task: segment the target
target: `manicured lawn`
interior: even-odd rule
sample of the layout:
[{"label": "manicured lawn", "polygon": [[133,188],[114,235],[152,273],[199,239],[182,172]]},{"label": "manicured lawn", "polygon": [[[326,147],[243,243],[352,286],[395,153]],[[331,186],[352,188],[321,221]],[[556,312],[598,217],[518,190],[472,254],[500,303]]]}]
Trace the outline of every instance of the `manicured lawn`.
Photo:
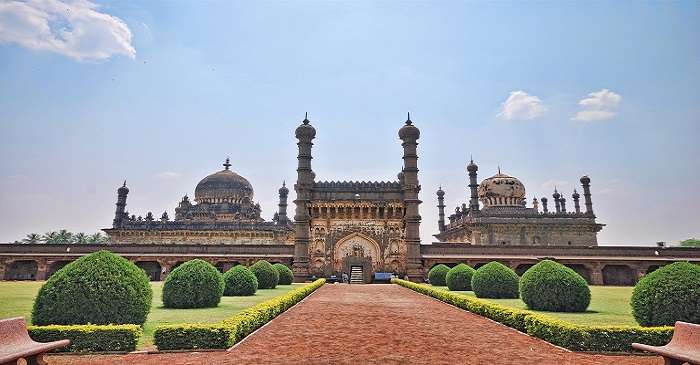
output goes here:
[{"label": "manicured lawn", "polygon": [[[637,325],[631,313],[629,302],[634,288],[630,287],[598,286],[590,286],[591,292],[591,303],[587,312],[581,313],[566,313],[534,311],[533,312],[543,313],[573,323],[587,325]],[[527,309],[527,307],[523,301],[519,299],[486,299],[490,301],[516,308]],[[474,296],[473,291],[460,291],[459,293],[470,296]],[[442,289],[449,290],[445,287],[438,287]]]},{"label": "manicured lawn", "polygon": [[[152,282],[153,294],[153,301],[149,315],[144,327],[144,335],[141,341],[141,347],[152,345],[152,338],[155,327],[165,324],[188,323],[200,322],[205,323],[213,323],[224,319],[246,308],[263,301],[283,294],[303,284],[280,286],[274,289],[258,290],[255,296],[245,297],[222,297],[221,303],[216,308],[186,309],[171,309],[163,308],[161,298],[162,282]],[[23,316],[30,322],[31,318],[31,312],[34,299],[43,282],[27,281],[22,282],[8,281],[0,281],[0,318]]]}]

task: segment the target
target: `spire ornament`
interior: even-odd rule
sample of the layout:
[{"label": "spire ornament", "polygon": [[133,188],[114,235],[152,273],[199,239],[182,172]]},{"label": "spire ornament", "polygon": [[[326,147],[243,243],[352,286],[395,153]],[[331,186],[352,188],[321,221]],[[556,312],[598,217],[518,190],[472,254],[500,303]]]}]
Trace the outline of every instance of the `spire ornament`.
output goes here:
[{"label": "spire ornament", "polygon": [[224,164],[223,165],[225,168],[225,170],[229,170],[230,166],[231,166],[230,162],[230,158],[227,157]]}]

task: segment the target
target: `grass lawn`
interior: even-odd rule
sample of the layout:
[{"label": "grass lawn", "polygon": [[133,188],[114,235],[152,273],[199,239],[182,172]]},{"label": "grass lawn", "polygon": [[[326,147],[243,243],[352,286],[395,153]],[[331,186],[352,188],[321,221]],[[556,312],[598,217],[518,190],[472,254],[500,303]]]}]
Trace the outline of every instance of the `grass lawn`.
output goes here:
[{"label": "grass lawn", "polygon": [[[255,296],[245,297],[223,297],[219,305],[214,308],[186,309],[168,309],[163,307],[161,299],[162,287],[163,282],[151,282],[153,290],[153,300],[150,312],[144,327],[144,335],[141,340],[141,347],[152,345],[154,328],[160,325],[167,324],[203,322],[201,323],[213,323],[224,319],[242,310],[267,299],[281,295],[304,284],[296,284],[280,286],[274,289],[258,290]],[[30,322],[33,303],[35,297],[43,282],[29,281],[0,281],[0,318],[23,316]]]},{"label": "grass lawn", "polygon": [[[572,323],[586,325],[637,325],[631,313],[630,300],[634,287],[594,286],[590,286],[591,294],[591,303],[588,308],[587,312],[579,313],[567,313],[553,312],[534,311],[532,312],[543,313]],[[523,301],[519,299],[485,299],[493,302],[520,309],[528,309]],[[473,291],[458,291],[458,293],[470,296],[474,296]],[[437,287],[441,289],[448,290],[447,287]]]}]

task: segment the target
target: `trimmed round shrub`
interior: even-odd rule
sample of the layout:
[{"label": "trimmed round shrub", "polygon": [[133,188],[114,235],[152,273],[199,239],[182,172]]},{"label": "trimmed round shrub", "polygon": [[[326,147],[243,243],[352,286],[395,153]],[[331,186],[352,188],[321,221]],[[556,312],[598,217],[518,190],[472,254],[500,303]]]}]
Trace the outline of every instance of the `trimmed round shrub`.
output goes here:
[{"label": "trimmed round shrub", "polygon": [[279,281],[279,274],[277,270],[268,262],[264,260],[260,260],[251,266],[250,269],[256,277],[258,281],[258,289],[271,289],[276,287]]},{"label": "trimmed round shrub", "polygon": [[642,277],[635,287],[631,299],[631,305],[634,318],[641,326],[659,326],[664,325],[673,326],[676,320],[693,323],[700,323],[700,266],[686,262],[676,262],[660,268]]},{"label": "trimmed round shrub", "polygon": [[80,324],[143,324],[149,312],[152,299],[152,291],[148,277],[144,271],[128,260],[111,252],[103,250],[81,257],[65,266],[52,275],[42,286],[34,303],[32,314],[32,324],[37,325],[59,324],[63,325]]},{"label": "trimmed round shrub", "polygon": [[254,295],[258,288],[258,282],[256,277],[249,269],[242,265],[237,265],[230,269],[223,274],[223,279],[225,283],[224,296],[249,296]]},{"label": "trimmed round shrub", "polygon": [[446,286],[446,276],[450,269],[447,265],[442,264],[438,264],[431,269],[428,274],[428,278],[431,285],[436,286]]},{"label": "trimmed round shrub", "polygon": [[290,269],[285,265],[280,263],[273,264],[273,266],[276,270],[277,270],[279,279],[278,284],[279,285],[288,285],[292,284],[293,280],[294,279],[292,270]]},{"label": "trimmed round shrub", "polygon": [[475,270],[471,267],[463,263],[460,263],[454,267],[449,270],[446,275],[446,283],[450,291],[467,291],[472,290],[471,280]]},{"label": "trimmed round shrub", "polygon": [[162,299],[164,306],[168,308],[194,308],[215,307],[218,305],[223,294],[225,285],[222,276],[216,268],[208,262],[199,259],[195,259],[186,262],[174,269],[167,277],[163,286]]},{"label": "trimmed round shrub", "polygon": [[522,299],[530,309],[543,311],[566,312],[584,312],[590,303],[591,294],[586,280],[572,269],[551,260],[543,260],[526,271],[522,276],[519,284],[520,294]]},{"label": "trimmed round shrub", "polygon": [[513,270],[499,262],[494,261],[480,267],[473,275],[471,281],[471,287],[477,297],[482,298],[519,298],[519,277]]}]

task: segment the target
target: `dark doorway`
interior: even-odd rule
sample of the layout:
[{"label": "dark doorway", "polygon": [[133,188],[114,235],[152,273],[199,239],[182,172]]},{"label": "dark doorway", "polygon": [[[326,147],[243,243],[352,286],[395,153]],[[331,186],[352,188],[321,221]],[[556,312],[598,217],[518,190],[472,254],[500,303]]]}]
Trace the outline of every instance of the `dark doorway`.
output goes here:
[{"label": "dark doorway", "polygon": [[604,285],[621,286],[633,286],[636,282],[635,274],[633,270],[628,266],[624,265],[606,265],[603,269],[603,277]]},{"label": "dark doorway", "polygon": [[18,261],[15,261],[11,263],[5,275],[5,280],[36,280],[37,273],[38,267],[37,262],[32,260],[22,260]]},{"label": "dark doorway", "polygon": [[161,268],[160,264],[156,261],[140,261],[135,263],[138,267],[145,271],[151,281],[159,281],[161,276]]}]

